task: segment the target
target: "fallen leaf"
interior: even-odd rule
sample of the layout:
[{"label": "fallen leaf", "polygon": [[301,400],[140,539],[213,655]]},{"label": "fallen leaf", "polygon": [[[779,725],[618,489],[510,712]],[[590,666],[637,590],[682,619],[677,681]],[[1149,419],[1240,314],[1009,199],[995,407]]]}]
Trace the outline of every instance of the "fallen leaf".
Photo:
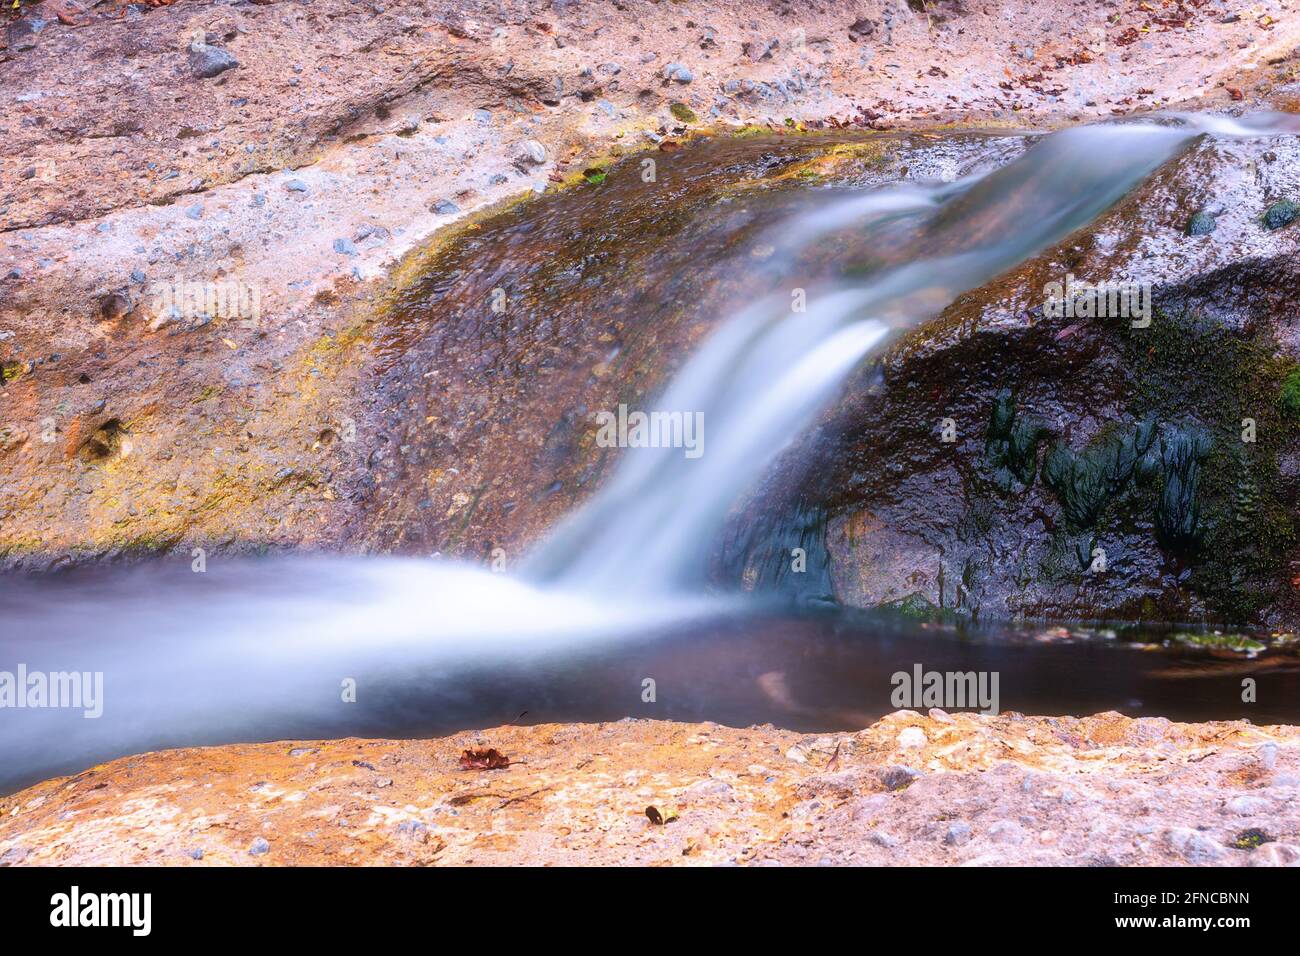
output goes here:
[{"label": "fallen leaf", "polygon": [[466,770],[490,770],[507,768],[510,764],[509,758],[503,755],[495,748],[477,748],[465,750],[460,759],[460,768]]}]

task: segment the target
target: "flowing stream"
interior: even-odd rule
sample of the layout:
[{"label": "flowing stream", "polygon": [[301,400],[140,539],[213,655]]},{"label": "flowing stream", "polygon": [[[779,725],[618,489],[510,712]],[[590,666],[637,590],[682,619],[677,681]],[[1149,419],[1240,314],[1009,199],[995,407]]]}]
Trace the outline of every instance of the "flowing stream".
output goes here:
[{"label": "flowing stream", "polygon": [[[630,715],[776,723],[813,730],[858,724],[890,709],[888,675],[925,649],[930,666],[1019,670],[1030,676],[1003,692],[1002,708],[1043,712],[1153,706],[1165,715],[1214,716],[1169,661],[1138,667],[1131,652],[1075,644],[1025,653],[1014,640],[1020,628],[993,628],[975,640],[856,614],[802,617],[703,593],[703,563],[730,509],[834,398],[848,375],[893,335],[937,315],[953,300],[1083,227],[1200,135],[1245,136],[1276,132],[1292,119],[1172,117],[1070,129],[1047,136],[996,170],[947,182],[884,185],[812,204],[771,231],[778,262],[847,227],[867,237],[876,255],[866,273],[806,288],[806,311],[794,311],[790,294],[765,297],[740,309],[695,351],[653,406],[703,417],[703,455],[689,458],[681,448],[628,448],[598,494],[564,520],[516,578],[442,560],[309,558],[214,563],[200,576],[180,562],[0,582],[0,671],[102,673],[101,715],[82,708],[21,708],[0,710],[0,790],[122,754],[178,745],[352,734],[422,734],[516,719],[610,719]],[[1277,699],[1300,700],[1291,671],[1280,668]],[[655,706],[641,699],[646,677],[659,686]]]}]

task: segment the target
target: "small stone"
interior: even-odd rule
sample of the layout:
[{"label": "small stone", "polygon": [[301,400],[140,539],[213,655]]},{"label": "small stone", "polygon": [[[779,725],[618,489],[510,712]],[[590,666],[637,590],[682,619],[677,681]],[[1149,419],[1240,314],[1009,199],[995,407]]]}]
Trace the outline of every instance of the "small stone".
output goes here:
[{"label": "small stone", "polygon": [[530,139],[523,142],[521,148],[520,160],[528,164],[537,165],[543,164],[546,160],[546,151],[544,146],[537,140]]},{"label": "small stone", "polygon": [[869,838],[873,844],[886,848],[892,848],[899,845],[899,839],[886,831],[877,829],[871,831]]},{"label": "small stone", "polygon": [[29,855],[30,851],[28,848],[20,846],[14,846],[0,855],[0,865],[14,865],[22,862]]},{"label": "small stone", "polygon": [[1188,219],[1185,230],[1186,236],[1202,236],[1213,232],[1217,225],[1215,216],[1204,210],[1193,213]]},{"label": "small stone", "polygon": [[270,851],[270,846],[268,842],[265,838],[259,836],[252,843],[248,851],[250,855],[256,856],[265,854]]},{"label": "small stone", "polygon": [[196,848],[186,852],[186,855],[195,860],[202,860],[204,855],[203,850]]},{"label": "small stone", "polygon": [[1274,866],[1293,867],[1300,866],[1300,849],[1290,844],[1276,843],[1266,843],[1251,852],[1246,865],[1254,867],[1263,867]]},{"label": "small stone", "polygon": [[195,76],[202,78],[213,78],[229,70],[239,66],[239,61],[223,49],[204,44],[191,47],[189,55],[189,63],[191,71]]},{"label": "small stone", "polygon": [[1193,864],[1214,862],[1224,856],[1226,849],[1197,830],[1184,827],[1176,827],[1166,831],[1165,840],[1170,848],[1188,862]]},{"label": "small stone", "polygon": [[1263,218],[1263,225],[1270,230],[1275,230],[1287,226],[1300,217],[1300,206],[1290,200],[1282,200],[1269,207]]},{"label": "small stone", "polygon": [[1266,743],[1255,750],[1255,758],[1258,765],[1263,770],[1270,771],[1274,769],[1277,759],[1278,749],[1275,743]]},{"label": "small stone", "polygon": [[434,202],[430,207],[432,211],[440,215],[452,215],[460,212],[460,207],[455,203],[445,199],[441,199]]},{"label": "small stone", "polygon": [[693,82],[694,77],[692,72],[685,66],[679,63],[669,63],[664,67],[663,74],[665,80],[676,82],[682,84],[688,84]]},{"label": "small stone", "polygon": [[943,842],[949,846],[961,846],[971,841],[972,833],[970,826],[966,823],[962,821],[955,821],[949,825],[944,835]]},{"label": "small stone", "polygon": [[185,212],[187,217],[193,220],[198,220],[202,218],[203,212],[203,208],[201,204],[195,204],[195,205],[188,207]]},{"label": "small stone", "polygon": [[333,243],[333,248],[335,252],[349,256],[355,256],[358,252],[357,248],[351,240],[346,238],[336,238]]},{"label": "small stone", "polygon": [[924,747],[927,741],[926,735],[923,730],[917,727],[908,727],[898,734],[897,743],[900,748],[907,749],[918,749]]},{"label": "small stone", "polygon": [[1044,830],[1039,833],[1038,837],[1038,841],[1041,845],[1048,846],[1055,845],[1059,839],[1059,835],[1055,831],[1049,830]]},{"label": "small stone", "polygon": [[1000,820],[991,825],[987,831],[989,839],[995,843],[1010,845],[1018,845],[1024,842],[1026,835],[1024,828],[1014,821],[1008,820]]},{"label": "small stone", "polygon": [[141,269],[135,269],[130,273],[130,277],[133,282],[140,283],[145,283],[147,276]]},{"label": "small stone", "polygon": [[799,747],[792,747],[785,752],[786,759],[802,764],[807,764],[807,756]]},{"label": "small stone", "polygon": [[1261,814],[1271,811],[1272,807],[1271,801],[1261,797],[1249,795],[1242,795],[1228,799],[1223,812],[1246,816]]},{"label": "small stone", "polygon": [[922,776],[921,772],[905,765],[887,767],[881,774],[881,782],[889,792],[903,790]]},{"label": "small stone", "polygon": [[284,188],[288,191],[292,192],[305,193],[309,192],[309,187],[302,181],[298,179],[291,179],[284,184]]},{"label": "small stone", "polygon": [[876,24],[873,20],[866,18],[859,18],[852,23],[848,29],[849,36],[852,42],[857,42],[870,36],[875,32]]}]

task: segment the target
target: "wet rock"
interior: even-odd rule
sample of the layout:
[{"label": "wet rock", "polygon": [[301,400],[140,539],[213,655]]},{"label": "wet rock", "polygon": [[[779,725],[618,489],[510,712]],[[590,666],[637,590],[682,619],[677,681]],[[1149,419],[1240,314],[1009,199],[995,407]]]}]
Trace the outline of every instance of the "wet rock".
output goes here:
[{"label": "wet rock", "polygon": [[1300,217],[1300,205],[1291,200],[1287,199],[1273,204],[1265,213],[1263,217],[1263,225],[1270,230],[1276,230],[1289,225]]},{"label": "wet rock", "polygon": [[193,75],[200,78],[212,78],[239,66],[239,61],[224,49],[206,44],[198,44],[191,46],[189,54],[189,66]]},{"label": "wet rock", "polygon": [[1198,236],[1207,235],[1213,232],[1217,225],[1216,216],[1205,210],[1200,210],[1190,215],[1185,228],[1185,234],[1189,236]]},{"label": "wet rock", "polygon": [[1170,848],[1188,862],[1193,864],[1212,863],[1223,858],[1227,851],[1224,847],[1199,831],[1186,827],[1176,827],[1168,830],[1165,835],[1165,841]]}]

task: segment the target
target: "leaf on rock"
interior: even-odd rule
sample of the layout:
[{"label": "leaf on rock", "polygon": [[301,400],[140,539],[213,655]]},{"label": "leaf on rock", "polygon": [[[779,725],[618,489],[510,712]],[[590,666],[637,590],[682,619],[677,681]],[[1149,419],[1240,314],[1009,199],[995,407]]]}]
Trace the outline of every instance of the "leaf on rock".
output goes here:
[{"label": "leaf on rock", "polygon": [[508,768],[510,764],[509,758],[500,753],[496,748],[477,748],[465,750],[460,759],[460,767],[465,770],[491,770]]}]

